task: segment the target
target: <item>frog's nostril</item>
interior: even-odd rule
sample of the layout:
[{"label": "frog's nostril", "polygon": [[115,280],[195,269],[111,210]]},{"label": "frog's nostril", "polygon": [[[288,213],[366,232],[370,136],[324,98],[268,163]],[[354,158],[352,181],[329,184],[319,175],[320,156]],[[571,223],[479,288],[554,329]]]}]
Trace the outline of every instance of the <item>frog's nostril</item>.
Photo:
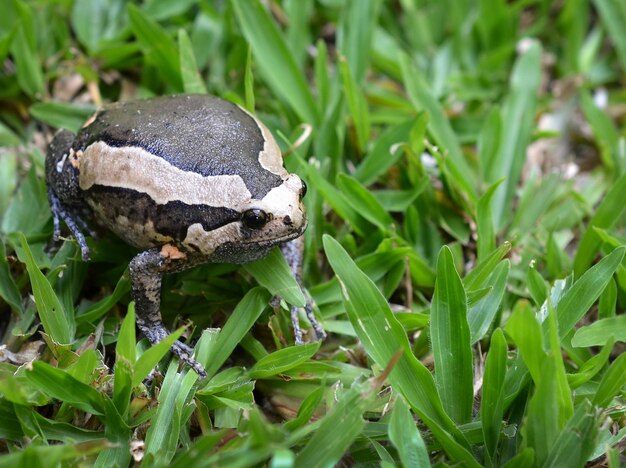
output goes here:
[{"label": "frog's nostril", "polygon": [[289,226],[293,224],[293,222],[290,216],[288,215],[287,215],[283,218],[283,222],[284,224]]}]

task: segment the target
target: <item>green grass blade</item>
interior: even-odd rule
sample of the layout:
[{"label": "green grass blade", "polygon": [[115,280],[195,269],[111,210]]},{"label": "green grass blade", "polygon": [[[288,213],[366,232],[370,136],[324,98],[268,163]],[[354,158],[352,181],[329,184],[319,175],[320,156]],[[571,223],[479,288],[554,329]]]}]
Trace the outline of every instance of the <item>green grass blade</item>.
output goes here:
[{"label": "green grass blade", "polygon": [[180,73],[181,68],[177,49],[175,41],[170,36],[158,23],[146,15],[143,11],[133,4],[128,4],[127,9],[133,33],[139,42],[146,55],[154,61],[159,71],[174,91],[180,92],[183,88]]},{"label": "green grass blade", "polygon": [[626,315],[619,315],[617,316],[599,320],[589,325],[576,330],[571,343],[575,347],[603,346],[611,340],[617,341],[626,342]]},{"label": "green grass blade", "polygon": [[104,400],[106,397],[93,388],[81,382],[73,377],[65,371],[51,366],[41,361],[35,361],[30,369],[25,374],[28,380],[37,385],[40,390],[49,396],[68,403],[89,413],[97,415],[104,415],[106,405]]},{"label": "green grass blade", "polygon": [[182,80],[184,93],[189,93],[206,94],[207,90],[198,69],[191,41],[187,33],[183,28],[178,31],[178,47],[180,67],[180,75]]},{"label": "green grass blade", "polygon": [[407,405],[402,398],[397,398],[391,413],[391,417],[388,428],[389,438],[392,443],[395,447],[402,463],[406,467],[426,467],[431,466],[428,454],[428,451]]},{"label": "green grass blade", "polygon": [[614,341],[610,339],[603,347],[599,353],[593,356],[581,365],[577,373],[567,375],[570,388],[574,389],[581,386],[589,381],[602,370],[607,363],[614,345]]},{"label": "green grass blade", "polygon": [[32,288],[38,313],[44,329],[54,342],[58,344],[70,344],[73,340],[74,328],[73,321],[71,321],[47,279],[41,272],[36,264],[29,246],[24,235],[20,234],[21,243],[25,258],[22,259],[26,265]]},{"label": "green grass blade", "polygon": [[438,144],[447,151],[447,162],[450,173],[454,176],[454,183],[459,185],[460,191],[472,202],[476,202],[475,182],[473,173],[465,159],[457,138],[442,108],[424,80],[411,62],[409,57],[403,54],[400,58],[404,83],[412,103],[417,111],[425,110],[430,115],[428,129]]},{"label": "green grass blade", "polygon": [[577,409],[575,414],[571,417],[566,426],[559,434],[552,446],[542,466],[555,468],[564,467],[584,466],[586,465],[598,439],[600,422],[598,413],[587,400],[583,400]]},{"label": "green grass blade", "polygon": [[600,13],[600,17],[607,30],[611,38],[621,64],[622,72],[626,72],[626,6],[619,0],[593,0],[594,5]]},{"label": "green grass blade", "polygon": [[267,256],[262,259],[244,265],[244,269],[254,277],[258,283],[267,289],[273,295],[279,296],[289,303],[298,307],[304,307],[305,303],[305,297],[279,248],[274,248]]},{"label": "green grass blade", "polygon": [[355,130],[357,147],[360,152],[364,152],[366,146],[369,139],[370,131],[370,124],[369,111],[365,97],[362,90],[359,86],[352,74],[352,72],[346,59],[342,58],[339,63],[339,68],[343,86],[343,91],[346,98],[352,121]]},{"label": "green grass blade", "polygon": [[563,296],[557,305],[557,316],[559,327],[559,333],[560,337],[564,337],[584,315],[598,298],[604,289],[614,273],[621,264],[626,248],[622,247],[616,249],[591,268],[584,273]]},{"label": "green grass blade", "polygon": [[357,84],[361,84],[370,59],[370,48],[372,39],[378,16],[377,15],[380,3],[378,0],[360,0],[356,2],[347,2],[342,13],[341,24],[338,33],[338,47],[340,52],[347,60],[350,65],[350,70]]},{"label": "green grass blade", "polygon": [[598,309],[598,319],[604,319],[614,317],[616,313],[617,297],[617,287],[615,281],[611,279],[600,296],[599,300]]},{"label": "green grass blade", "polygon": [[589,124],[600,148],[600,155],[603,163],[608,171],[616,171],[620,166],[615,164],[620,162],[612,159],[617,156],[617,150],[620,134],[611,117],[604,111],[598,107],[588,92],[581,89],[580,102],[585,118]]},{"label": "green grass blade", "polygon": [[393,315],[387,302],[370,279],[357,267],[337,241],[326,235],[323,239],[326,255],[342,286],[342,291],[347,312],[351,322],[369,356],[383,369],[399,351],[403,349],[403,354],[388,378],[394,388],[401,392],[414,411],[424,420],[445,450],[453,459],[461,461],[469,466],[478,466],[477,462],[466,448],[464,438],[444,410],[433,378],[428,369],[419,362],[411,352],[407,337],[401,325]]},{"label": "green grass blade", "polygon": [[378,137],[371,149],[365,156],[355,172],[354,176],[362,185],[369,185],[396,163],[403,153],[398,147],[393,151],[395,145],[408,142],[412,131],[418,131],[423,138],[427,120],[427,114],[423,111],[419,116],[397,125],[392,126]]},{"label": "green grass blade", "polygon": [[268,13],[259,0],[232,0],[231,4],[234,9],[236,17],[243,32],[253,51],[257,65],[267,83],[276,95],[283,97],[290,105],[293,110],[302,120],[315,126],[319,123],[319,117],[315,103],[308,84],[292,53],[287,46],[281,33]]},{"label": "green grass blade", "polygon": [[523,164],[526,158],[526,148],[529,143],[534,123],[537,90],[540,84],[541,64],[541,49],[538,43],[534,43],[526,52],[517,59],[510,80],[510,90],[502,109],[502,122],[501,129],[502,133],[499,139],[500,147],[493,160],[486,162],[487,181],[493,183],[503,177],[507,178],[497,189],[492,202],[493,221],[496,231],[500,230],[509,219],[511,212],[509,207],[519,180]]},{"label": "green grass blade", "polygon": [[534,449],[538,466],[542,464],[547,457],[559,433],[558,420],[559,420],[557,396],[557,385],[553,375],[555,368],[554,359],[545,359],[542,363],[540,376],[533,396],[530,401],[528,411],[528,416],[522,429],[522,433],[527,445]]},{"label": "green grass blade", "polygon": [[30,114],[37,119],[54,127],[68,129],[76,133],[83,125],[85,121],[94,113],[96,107],[90,106],[79,106],[72,104],[61,102],[40,102],[31,106],[29,109]]},{"label": "green grass blade", "polygon": [[581,276],[588,268],[601,244],[601,240],[594,228],[610,229],[621,217],[626,207],[625,199],[626,201],[626,174],[623,174],[608,191],[597,208],[589,223],[585,232],[580,240],[574,261],[574,273],[577,278]]},{"label": "green grass blade", "polygon": [[512,247],[511,243],[506,242],[501,245],[484,259],[478,263],[478,265],[463,278],[463,283],[466,290],[470,291],[479,289],[485,286],[486,282],[493,272],[497,265],[511,249]]},{"label": "green grass blade", "polygon": [[136,358],[135,312],[134,306],[134,302],[131,302],[118,334],[116,350],[116,360],[114,370],[113,402],[119,413],[125,417],[129,407],[133,381],[133,369]]},{"label": "green grass blade", "polygon": [[181,337],[186,328],[182,327],[173,332],[160,342],[155,345],[153,345],[142,354],[139,357],[134,364],[134,370],[133,374],[132,387],[139,385],[143,380],[154,368],[159,362],[169,351],[174,342]]},{"label": "green grass blade", "polygon": [[205,368],[209,377],[215,374],[253,325],[267,305],[270,298],[268,293],[264,290],[260,288],[253,288],[244,296],[232,313],[218,336],[215,346],[213,346],[205,364]]},{"label": "green grass blade", "polygon": [[17,76],[17,81],[24,92],[32,97],[40,96],[44,90],[44,79],[39,58],[31,43],[28,39],[24,24],[23,23],[18,26],[11,45],[11,53],[15,61],[15,68]]},{"label": "green grass blade", "polygon": [[471,416],[473,401],[473,358],[470,343],[470,331],[467,319],[467,297],[460,278],[455,268],[452,253],[448,247],[444,246],[441,250],[437,262],[437,277],[431,307],[430,333],[435,364],[435,380],[444,407],[448,415],[459,424],[468,422]]},{"label": "green grass blade", "polygon": [[298,346],[294,346],[281,349],[264,357],[255,363],[255,365],[249,370],[248,374],[251,379],[260,379],[269,377],[286,371],[295,367],[311,358],[319,349],[321,343],[317,342]]},{"label": "green grass blade", "polygon": [[543,338],[540,325],[535,317],[535,314],[527,301],[519,301],[514,307],[513,312],[506,325],[505,329],[507,333],[514,341],[518,348],[524,362],[536,384],[540,381],[541,377],[543,363],[546,359],[546,354],[543,347]]},{"label": "green grass blade", "polygon": [[159,394],[159,405],[145,439],[145,453],[147,457],[153,456],[153,462],[157,464],[169,463],[174,456],[179,443],[180,430],[184,422],[183,417],[185,406],[189,405],[190,392],[198,376],[192,371],[186,371],[182,374],[177,372],[177,365],[173,362],[169,367]]},{"label": "green grass blade", "polygon": [[337,463],[354,440],[360,433],[365,423],[362,417],[367,400],[361,392],[353,388],[345,392],[339,401],[322,420],[320,426],[311,439],[297,456],[294,466],[312,468],[333,466]]},{"label": "green grass blade", "polygon": [[339,174],[337,181],[338,186],[353,209],[370,222],[375,225],[384,233],[388,233],[394,224],[393,220],[387,211],[383,208],[372,194],[355,179],[345,174]]},{"label": "green grass blade", "polygon": [[10,272],[6,256],[6,248],[4,242],[0,238],[0,297],[16,312],[21,313],[22,311],[21,299],[19,290]]},{"label": "green grass blade", "polygon": [[490,348],[486,359],[482,390],[482,395],[480,411],[480,416],[485,444],[486,452],[491,463],[495,465],[496,452],[500,438],[500,431],[502,426],[504,407],[504,388],[507,358],[507,344],[502,330],[498,328],[491,337]]},{"label": "green grass blade", "polygon": [[504,296],[510,269],[510,261],[507,259],[497,265],[492,274],[489,278],[489,282],[492,286],[490,292],[469,309],[467,319],[470,327],[471,345],[485,337],[502,303]]},{"label": "green grass blade", "polygon": [[477,229],[477,241],[478,259],[479,261],[483,259],[496,248],[496,239],[493,222],[491,202],[497,188],[504,181],[504,177],[491,185],[479,199],[476,208],[477,213],[476,217]]},{"label": "green grass blade", "polygon": [[616,395],[618,395],[626,384],[626,353],[621,353],[611,364],[603,376],[599,386],[593,398],[592,402],[596,405],[604,408],[608,406]]}]

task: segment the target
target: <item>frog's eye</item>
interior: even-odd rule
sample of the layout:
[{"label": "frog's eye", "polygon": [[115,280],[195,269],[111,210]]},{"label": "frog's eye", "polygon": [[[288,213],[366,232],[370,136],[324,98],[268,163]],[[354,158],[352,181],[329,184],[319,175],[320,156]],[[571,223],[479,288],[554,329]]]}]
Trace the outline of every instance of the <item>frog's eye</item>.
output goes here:
[{"label": "frog's eye", "polygon": [[299,196],[300,200],[302,200],[306,194],[307,192],[307,185],[305,181],[303,180],[301,180],[302,184],[302,188],[301,188]]},{"label": "frog's eye", "polygon": [[252,229],[261,229],[269,221],[269,217],[267,213],[260,209],[249,209],[243,213],[242,221],[245,226]]}]

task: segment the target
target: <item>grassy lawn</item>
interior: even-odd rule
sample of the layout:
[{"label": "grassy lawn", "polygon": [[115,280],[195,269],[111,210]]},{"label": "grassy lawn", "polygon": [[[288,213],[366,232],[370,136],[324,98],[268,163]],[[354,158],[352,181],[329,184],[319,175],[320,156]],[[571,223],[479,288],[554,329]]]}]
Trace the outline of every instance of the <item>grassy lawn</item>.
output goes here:
[{"label": "grassy lawn", "polygon": [[[484,466],[531,467],[624,466],[626,435],[626,7],[624,0],[148,0],[0,0],[0,466],[272,466]],[[62,243],[51,244],[52,222],[44,178],[45,148],[59,127],[77,131],[96,108],[108,102],[184,92],[215,94],[252,111],[271,129],[284,153],[286,167],[306,180],[308,218],[303,280],[329,338],[318,343],[302,312],[306,344],[294,347],[288,305],[303,300],[277,252],[251,265],[206,264],[164,279],[161,310],[167,326],[192,343],[209,376],[203,380],[170,357],[168,341],[152,347],[136,331],[127,262],[138,252],[101,228],[89,243],[93,260],[83,263],[78,245],[65,229]],[[276,292],[284,299],[277,311],[268,305]],[[153,381],[144,380],[157,365]]]}]

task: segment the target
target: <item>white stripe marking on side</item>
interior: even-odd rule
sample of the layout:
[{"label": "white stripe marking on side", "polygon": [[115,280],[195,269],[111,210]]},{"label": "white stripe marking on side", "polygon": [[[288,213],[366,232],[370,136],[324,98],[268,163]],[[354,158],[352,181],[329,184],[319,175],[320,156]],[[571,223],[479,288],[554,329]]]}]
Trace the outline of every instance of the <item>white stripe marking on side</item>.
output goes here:
[{"label": "white stripe marking on side", "polygon": [[165,204],[172,201],[180,201],[187,204],[202,204],[214,207],[225,207],[239,211],[251,202],[251,195],[240,175],[203,176],[197,173],[182,170],[172,165],[162,158],[154,155],[139,147],[115,148],[103,142],[96,142],[87,148],[81,158],[80,175],[80,186],[82,190],[87,190],[94,185],[131,189],[148,195],[158,204]]}]

